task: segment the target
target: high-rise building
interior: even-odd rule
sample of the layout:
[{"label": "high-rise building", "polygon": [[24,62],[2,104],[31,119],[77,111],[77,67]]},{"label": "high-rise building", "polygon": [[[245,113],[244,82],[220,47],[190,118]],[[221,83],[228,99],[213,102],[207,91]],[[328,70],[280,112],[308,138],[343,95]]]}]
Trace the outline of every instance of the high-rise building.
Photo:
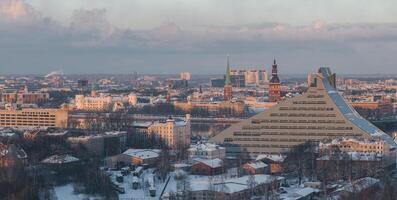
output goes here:
[{"label": "high-rise building", "polygon": [[180,79],[183,80],[189,80],[187,81],[191,80],[191,73],[187,72],[183,72],[181,73],[180,74]]},{"label": "high-rise building", "polygon": [[276,102],[280,100],[281,99],[281,95],[280,93],[281,89],[281,85],[280,80],[278,76],[276,60],[274,58],[274,63],[272,66],[272,75],[271,79],[269,83],[269,101],[272,102]]},{"label": "high-rise building", "polygon": [[[239,84],[242,85],[255,85],[257,86],[267,82],[269,80],[268,79],[266,71],[267,70],[261,69],[243,67],[241,68],[231,69],[231,76],[234,77],[244,77],[239,79],[244,81],[244,84]],[[232,81],[232,86],[233,84],[233,79]]]},{"label": "high-rise building", "polygon": [[244,150],[254,156],[261,154],[277,154],[286,152],[296,145],[301,144],[307,141],[320,141],[327,138],[349,137],[368,138],[368,139],[375,138],[386,141],[390,147],[390,151],[396,151],[396,144],[391,137],[360,116],[343,98],[337,91],[335,81],[335,74],[331,74],[330,68],[320,68],[318,73],[312,75],[309,85],[308,91],[300,96],[282,101],[265,111],[239,123],[233,125],[212,138],[216,143],[226,145],[228,153],[238,153]]},{"label": "high-rise building", "polygon": [[78,89],[85,91],[89,89],[89,84],[88,80],[84,79],[81,79],[77,81],[78,87]]},{"label": "high-rise building", "polygon": [[224,100],[228,101],[232,99],[232,88],[231,81],[230,72],[229,57],[227,57],[227,61],[226,72],[225,78],[224,95]]}]

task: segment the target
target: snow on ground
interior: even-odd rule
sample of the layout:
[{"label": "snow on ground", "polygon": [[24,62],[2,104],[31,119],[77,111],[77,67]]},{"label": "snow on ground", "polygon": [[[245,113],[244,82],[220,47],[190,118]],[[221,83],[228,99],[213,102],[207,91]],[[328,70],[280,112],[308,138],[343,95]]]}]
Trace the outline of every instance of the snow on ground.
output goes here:
[{"label": "snow on ground", "polygon": [[58,200],[93,200],[102,199],[100,196],[96,196],[84,194],[77,194],[74,192],[74,188],[72,183],[60,186],[55,186],[54,188],[55,196],[56,196]]},{"label": "snow on ground", "polygon": [[[124,179],[122,183],[118,183],[116,180],[116,176],[121,173],[118,171],[111,171],[111,175],[110,177],[113,183],[115,183],[120,187],[124,188],[125,192],[124,194],[119,193],[119,200],[128,199],[153,200],[158,200],[160,195],[162,191],[165,186],[166,180],[163,181],[154,175],[153,174],[153,169],[147,169],[139,176],[138,181],[140,186],[136,190],[132,188],[133,182],[133,180],[137,180],[136,178],[132,178],[134,177],[132,173],[128,174],[122,178]],[[148,184],[150,181],[149,179],[154,176],[154,186],[156,189],[156,195],[155,197],[151,197],[149,193],[149,187],[146,183]]]},{"label": "snow on ground", "polygon": [[[232,193],[244,190],[249,187],[247,184],[249,177],[248,175],[246,176],[236,178],[232,178],[220,175],[216,176],[189,175],[186,179],[186,183],[187,182],[191,191],[213,190],[226,192],[227,193]],[[170,176],[171,177],[169,182],[166,187],[165,193],[174,193],[178,191],[183,190],[183,185],[182,181],[175,180],[173,172]],[[254,179],[257,184],[269,183],[275,180],[281,180],[284,178],[280,177],[260,174],[261,175],[254,175]]]}]

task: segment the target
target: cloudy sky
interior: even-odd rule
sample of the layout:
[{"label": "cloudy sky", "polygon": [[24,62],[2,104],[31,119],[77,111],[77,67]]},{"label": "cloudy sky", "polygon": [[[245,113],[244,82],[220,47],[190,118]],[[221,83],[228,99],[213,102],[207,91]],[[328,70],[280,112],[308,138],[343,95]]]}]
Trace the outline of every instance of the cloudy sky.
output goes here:
[{"label": "cloudy sky", "polygon": [[70,74],[77,73],[131,73],[135,71],[139,73],[177,73],[183,71],[189,71],[193,73],[222,73],[225,68],[225,57],[230,54],[232,66],[264,66],[269,70],[273,57],[277,58],[281,73],[306,73],[322,66],[328,66],[338,73],[397,73],[397,1],[393,0],[247,0],[67,0],[0,0],[0,74],[18,73],[35,74],[47,73],[54,70]]}]

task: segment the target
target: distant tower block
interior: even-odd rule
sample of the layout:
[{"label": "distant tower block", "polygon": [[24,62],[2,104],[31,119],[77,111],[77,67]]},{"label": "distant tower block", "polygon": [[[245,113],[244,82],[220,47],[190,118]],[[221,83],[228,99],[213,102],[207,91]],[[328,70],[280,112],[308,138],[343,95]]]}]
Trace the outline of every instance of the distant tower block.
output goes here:
[{"label": "distant tower block", "polygon": [[280,80],[278,76],[276,60],[274,58],[274,63],[272,66],[272,75],[271,79],[269,83],[269,101],[272,102],[276,102],[280,100],[281,99],[281,95],[280,93],[281,89],[281,85]]},{"label": "distant tower block", "polygon": [[232,98],[232,88],[230,76],[230,68],[229,61],[229,57],[228,55],[227,60],[226,73],[225,77],[224,94],[224,100],[227,101],[231,100]]}]

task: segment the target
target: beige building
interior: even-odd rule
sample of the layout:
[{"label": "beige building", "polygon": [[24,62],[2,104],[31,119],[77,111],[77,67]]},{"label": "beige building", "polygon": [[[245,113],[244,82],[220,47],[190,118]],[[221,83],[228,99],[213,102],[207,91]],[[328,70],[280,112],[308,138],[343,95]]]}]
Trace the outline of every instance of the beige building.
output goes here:
[{"label": "beige building", "polygon": [[131,105],[136,105],[137,103],[137,96],[134,94],[130,94],[127,96],[112,96],[108,95],[100,96],[93,95],[87,97],[83,95],[76,95],[75,98],[75,105],[76,109],[81,110],[97,111],[101,111],[106,110],[111,108],[120,107],[120,105],[125,103]]},{"label": "beige building", "polygon": [[214,142],[228,146],[227,153],[238,154],[243,150],[249,152],[251,156],[256,156],[260,154],[277,154],[286,152],[296,145],[309,141],[320,141],[327,138],[348,137],[356,136],[369,139],[374,138],[382,139],[390,145],[390,151],[396,151],[396,144],[390,136],[383,132],[360,116],[342,97],[336,89],[335,80],[335,74],[331,74],[329,68],[320,68],[318,72],[311,76],[308,91],[300,96],[285,100],[265,111],[239,123],[233,125],[212,138]]},{"label": "beige building", "polygon": [[67,127],[68,113],[66,110],[60,109],[42,109],[37,108],[33,109],[20,109],[0,110],[0,126],[5,127],[52,127],[65,128]]},{"label": "beige building", "polygon": [[190,116],[188,115],[185,120],[174,119],[170,117],[167,120],[155,122],[148,127],[148,133],[150,134],[154,134],[165,141],[166,145],[170,147],[171,148],[184,148],[189,147],[190,143],[191,128],[190,121]]}]

